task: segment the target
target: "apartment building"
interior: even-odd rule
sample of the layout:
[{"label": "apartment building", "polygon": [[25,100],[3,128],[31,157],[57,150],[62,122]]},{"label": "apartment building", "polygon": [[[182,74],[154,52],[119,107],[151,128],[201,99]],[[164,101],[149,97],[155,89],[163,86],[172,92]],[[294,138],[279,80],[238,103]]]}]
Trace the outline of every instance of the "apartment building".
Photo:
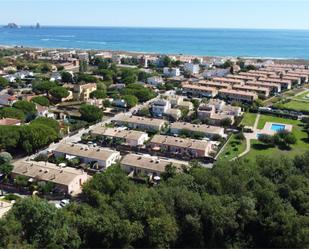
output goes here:
[{"label": "apartment building", "polygon": [[223,83],[231,85],[238,84],[244,84],[244,81],[242,80],[229,78],[221,77],[215,77],[211,80],[215,82]]},{"label": "apartment building", "polygon": [[237,101],[251,103],[257,99],[259,99],[258,98],[257,94],[251,92],[241,91],[229,89],[222,89],[218,91],[218,96],[223,99],[230,101]]},{"label": "apartment building", "polygon": [[133,147],[145,145],[143,144],[150,139],[147,133],[139,131],[133,130],[126,130],[119,128],[108,128],[101,126],[94,128],[91,132],[92,136],[99,137],[115,139],[120,139],[124,141],[123,144],[126,144]]},{"label": "apartment building", "polygon": [[250,85],[233,85],[233,89],[236,90],[251,92],[254,92],[260,96],[264,98],[265,98],[269,97],[270,91],[271,90],[267,87],[263,87]]},{"label": "apartment building", "polygon": [[271,93],[280,93],[281,91],[281,85],[277,83],[262,82],[258,81],[250,81],[246,82],[246,85],[249,85],[259,87],[264,87],[269,88]]},{"label": "apartment building", "polygon": [[177,77],[181,75],[181,73],[179,68],[172,68],[166,67],[164,68],[163,69],[163,73],[165,77]]},{"label": "apartment building", "polygon": [[175,122],[170,125],[170,132],[173,134],[179,134],[184,130],[186,130],[192,132],[196,132],[204,135],[205,137],[212,138],[215,136],[219,136],[223,137],[225,136],[224,129],[220,127],[216,126],[204,125],[199,125],[190,123],[182,122]]},{"label": "apartment building", "polygon": [[38,181],[49,182],[53,183],[58,190],[64,193],[74,196],[82,192],[82,187],[85,182],[91,178],[88,174],[84,172],[84,171],[69,167],[62,168],[54,164],[45,162],[25,161],[21,160],[13,163],[14,167],[10,175],[14,178],[21,176],[27,177],[33,181]]},{"label": "apartment building", "polygon": [[203,140],[198,140],[187,138],[180,138],[169,136],[159,135],[155,135],[152,139],[150,143],[150,146],[153,151],[160,151],[174,154],[175,155],[190,156],[191,158],[204,157],[209,157],[210,153],[214,150],[213,144],[214,143]]},{"label": "apartment building", "polygon": [[82,163],[97,163],[99,167],[105,169],[112,165],[113,164],[118,160],[121,158],[120,153],[116,151],[104,148],[96,148],[87,146],[72,144],[60,144],[53,152],[56,158],[63,157],[69,158],[73,158],[75,157],[80,159]]},{"label": "apartment building", "polygon": [[136,174],[159,176],[166,171],[166,167],[170,165],[174,166],[180,171],[182,168],[182,166],[188,166],[188,164],[189,163],[176,160],[157,157],[148,155],[128,154],[123,157],[123,158],[120,163],[122,168],[125,172],[130,173],[134,172]]},{"label": "apartment building", "polygon": [[197,64],[189,63],[185,63],[184,66],[184,70],[188,73],[192,75],[199,74],[200,70],[200,66]]},{"label": "apartment building", "polygon": [[263,82],[276,83],[281,85],[281,89],[284,90],[282,89],[286,89],[288,90],[292,88],[292,81],[290,80],[273,79],[271,78],[259,78],[259,80],[257,81]]},{"label": "apartment building", "polygon": [[212,87],[202,86],[190,84],[183,84],[182,87],[184,93],[187,94],[199,97],[207,97],[212,98],[218,95],[218,90],[217,89]]},{"label": "apartment building", "polygon": [[157,117],[161,117],[168,112],[169,109],[171,109],[171,104],[168,100],[162,99],[158,99],[154,101],[153,101],[151,105],[152,113],[153,115]]},{"label": "apartment building", "polygon": [[162,130],[167,125],[167,121],[160,119],[149,118],[136,116],[131,116],[123,114],[116,117],[112,122],[118,125],[125,126],[126,126],[132,129],[137,129],[145,131],[154,132],[156,132]]},{"label": "apartment building", "polygon": [[90,98],[90,94],[95,91],[97,90],[97,85],[94,83],[89,83],[87,84],[82,84],[74,85],[74,87],[73,96],[75,100],[88,101]]}]

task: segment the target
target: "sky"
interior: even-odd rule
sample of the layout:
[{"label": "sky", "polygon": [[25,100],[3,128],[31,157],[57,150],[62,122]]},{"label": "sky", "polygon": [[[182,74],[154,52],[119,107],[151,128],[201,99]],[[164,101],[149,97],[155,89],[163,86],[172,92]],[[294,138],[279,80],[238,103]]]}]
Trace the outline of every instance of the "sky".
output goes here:
[{"label": "sky", "polygon": [[42,25],[77,26],[109,26],[132,27],[173,27],[208,28],[252,28],[256,29],[260,28],[275,29],[309,29],[309,0],[0,0],[0,24],[6,24],[10,22],[14,22],[20,25],[30,25],[38,22]]}]

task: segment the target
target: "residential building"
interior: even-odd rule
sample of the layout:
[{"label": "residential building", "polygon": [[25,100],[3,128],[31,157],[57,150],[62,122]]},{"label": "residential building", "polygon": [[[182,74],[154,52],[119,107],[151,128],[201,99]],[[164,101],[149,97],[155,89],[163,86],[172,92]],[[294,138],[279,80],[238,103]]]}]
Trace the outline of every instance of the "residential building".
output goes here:
[{"label": "residential building", "polygon": [[94,136],[104,137],[120,139],[124,141],[124,143],[130,146],[140,146],[144,145],[145,142],[149,140],[148,134],[144,132],[133,130],[127,130],[119,128],[108,128],[101,126],[92,129],[90,133]]},{"label": "residential building", "polygon": [[75,100],[88,101],[86,100],[90,99],[90,94],[95,91],[97,90],[97,85],[94,83],[90,83],[86,84],[80,84],[74,85],[74,90],[73,95]]},{"label": "residential building", "polygon": [[112,122],[118,124],[116,125],[126,126],[132,129],[137,129],[152,132],[156,132],[162,130],[167,125],[167,121],[160,119],[149,118],[136,116],[131,116],[124,114],[116,117]]},{"label": "residential building", "polygon": [[199,74],[200,70],[200,66],[197,64],[189,63],[185,63],[184,66],[184,70],[188,73],[192,75]]},{"label": "residential building", "polygon": [[203,86],[202,86],[190,84],[184,84],[182,85],[183,93],[199,97],[207,97],[212,98],[218,95],[218,91],[216,88]]},{"label": "residential building", "polygon": [[178,105],[179,108],[184,108],[190,110],[188,111],[192,111],[194,108],[194,106],[192,102],[190,101],[181,101]]},{"label": "residential building", "polygon": [[215,77],[223,77],[230,73],[230,69],[229,68],[227,69],[217,69],[207,70],[203,72],[203,76],[205,79],[209,79]]},{"label": "residential building", "polygon": [[147,79],[147,83],[153,86],[157,87],[159,85],[164,85],[164,81],[162,77],[158,76],[152,76],[154,77],[150,77]]},{"label": "residential building", "polygon": [[38,117],[44,117],[51,118],[55,118],[55,117],[54,113],[50,112],[49,107],[43,106],[36,104],[37,114]]},{"label": "residential building", "polygon": [[281,91],[281,85],[277,83],[262,82],[258,81],[248,81],[247,80],[246,85],[250,85],[260,87],[265,87],[269,88],[271,93],[280,93]]},{"label": "residential building", "polygon": [[115,163],[121,158],[120,153],[116,151],[104,148],[92,147],[80,145],[72,144],[60,144],[53,152],[56,158],[62,157],[71,158],[72,158],[76,157],[80,159],[82,163],[90,164],[95,163],[100,167],[104,169],[108,168],[110,166]]},{"label": "residential building", "polygon": [[231,85],[238,84],[244,84],[244,81],[242,80],[229,78],[221,77],[215,77],[211,79],[213,80],[211,81],[217,82],[222,84],[223,83]]},{"label": "residential building", "polygon": [[69,167],[62,168],[54,164],[46,162],[24,161],[17,161],[13,163],[14,168],[11,173],[11,177],[15,178],[18,176],[23,176],[28,177],[30,182],[37,181],[50,182],[54,184],[57,189],[62,192],[73,196],[81,193],[83,184],[92,177],[86,174],[84,171]]},{"label": "residential building", "polygon": [[136,174],[159,176],[166,171],[166,167],[170,165],[175,166],[177,170],[181,172],[182,166],[188,166],[187,162],[170,159],[162,158],[148,155],[128,154],[123,157],[123,158],[120,163],[122,168],[125,172],[130,173],[134,172]]},{"label": "residential building", "polygon": [[153,101],[151,105],[152,105],[152,114],[157,117],[161,117],[165,114],[166,114],[169,109],[171,109],[171,104],[168,100],[162,99],[158,99],[154,101]]},{"label": "residential building", "polygon": [[286,89],[288,90],[292,88],[292,81],[290,80],[273,79],[271,78],[259,78],[259,81],[263,82],[276,83],[280,84],[281,85],[281,89]]},{"label": "residential building", "polygon": [[14,96],[7,94],[3,94],[1,95],[0,96],[0,107],[3,106],[11,106],[18,100],[16,96]]},{"label": "residential building", "polygon": [[201,125],[183,122],[175,122],[170,125],[170,132],[173,134],[180,134],[183,130],[187,130],[187,131],[199,133],[204,135],[205,137],[212,138],[215,136],[219,136],[223,137],[225,136],[224,129],[220,127],[207,125]]},{"label": "residential building", "polygon": [[165,114],[165,115],[170,117],[174,120],[176,121],[180,119],[182,115],[182,113],[180,109],[176,108],[172,108],[168,110],[167,111]]},{"label": "residential building", "polygon": [[179,68],[173,68],[165,67],[163,70],[163,72],[164,76],[169,77],[177,77],[181,75],[180,70]]},{"label": "residential building", "polygon": [[269,97],[270,91],[271,90],[267,87],[263,87],[250,85],[235,85],[237,84],[233,85],[233,89],[236,90],[244,91],[248,92],[252,92],[257,94],[262,97],[265,98]]},{"label": "residential building", "polygon": [[241,91],[229,89],[222,89],[218,91],[218,96],[223,99],[230,101],[236,101],[252,103],[254,101],[258,99],[258,98],[257,94],[250,92]]},{"label": "residential building", "polygon": [[174,154],[181,156],[185,156],[186,155],[193,158],[202,157],[208,157],[214,149],[213,143],[208,141],[202,140],[198,140],[187,138],[181,138],[169,136],[159,135],[155,135],[150,142],[150,146],[152,150],[164,152]]},{"label": "residential building", "polygon": [[17,126],[21,125],[21,120],[10,118],[3,118],[1,119],[0,120],[0,126],[10,126],[12,125]]}]

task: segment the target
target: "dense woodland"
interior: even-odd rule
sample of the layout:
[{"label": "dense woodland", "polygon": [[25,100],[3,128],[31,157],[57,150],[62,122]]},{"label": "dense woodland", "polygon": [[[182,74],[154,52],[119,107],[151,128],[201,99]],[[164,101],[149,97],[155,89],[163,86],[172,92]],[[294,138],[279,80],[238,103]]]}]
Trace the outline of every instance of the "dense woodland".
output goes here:
[{"label": "dense woodland", "polygon": [[213,169],[202,168],[198,165],[194,165],[183,173],[178,173],[170,166],[160,185],[154,186],[136,184],[127,177],[118,166],[113,166],[103,173],[97,175],[84,186],[84,192],[80,202],[74,202],[63,209],[57,209],[45,201],[35,197],[19,200],[7,215],[0,222],[0,248],[166,248],[170,247],[187,248],[244,248],[248,247],[269,248],[305,248],[309,246],[309,152],[293,159],[260,157],[255,161],[218,162]]}]

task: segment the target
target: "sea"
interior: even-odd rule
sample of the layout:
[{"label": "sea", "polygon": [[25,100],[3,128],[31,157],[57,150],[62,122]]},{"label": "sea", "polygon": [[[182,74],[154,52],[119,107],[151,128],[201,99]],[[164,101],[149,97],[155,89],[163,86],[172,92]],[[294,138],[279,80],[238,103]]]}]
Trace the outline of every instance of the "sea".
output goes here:
[{"label": "sea", "polygon": [[89,49],[154,53],[167,54],[179,54],[203,56],[230,56],[266,58],[303,59],[309,59],[309,30],[269,30],[247,29],[204,29],[182,28],[136,28],[114,27],[43,27],[39,29],[28,27],[23,27],[16,29],[0,28],[0,45],[47,48]]}]

